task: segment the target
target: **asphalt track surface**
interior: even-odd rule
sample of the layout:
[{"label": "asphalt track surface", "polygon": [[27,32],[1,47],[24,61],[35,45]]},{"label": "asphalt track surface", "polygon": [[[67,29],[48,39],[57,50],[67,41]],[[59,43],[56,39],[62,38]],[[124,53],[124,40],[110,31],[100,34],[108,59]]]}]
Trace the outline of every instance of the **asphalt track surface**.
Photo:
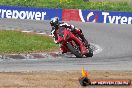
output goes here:
[{"label": "asphalt track surface", "polygon": [[[98,45],[102,48],[102,52],[99,53],[94,55],[92,58],[76,58],[68,56],[64,56],[62,55],[55,57],[49,57],[41,59],[22,59],[22,60],[18,58],[17,60],[7,59],[1,59],[0,62],[0,71],[8,72],[9,71],[36,71],[51,70],[55,70],[59,71],[64,70],[81,70],[82,66],[83,67],[88,70],[132,70],[132,25],[127,25],[107,24],[87,23],[75,22],[67,22],[81,28],[82,29],[85,36],[89,41],[90,42]],[[27,31],[44,32],[45,32],[48,34],[50,33],[50,29],[51,29],[48,21],[43,22],[43,21],[20,20],[8,19],[1,19],[0,22],[0,29],[5,29],[9,30],[16,29]]]}]

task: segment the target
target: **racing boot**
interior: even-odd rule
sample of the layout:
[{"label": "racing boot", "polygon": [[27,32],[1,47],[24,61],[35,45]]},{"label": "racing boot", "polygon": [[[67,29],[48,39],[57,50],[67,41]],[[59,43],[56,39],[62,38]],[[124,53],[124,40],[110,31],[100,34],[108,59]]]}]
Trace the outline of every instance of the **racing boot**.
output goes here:
[{"label": "racing boot", "polygon": [[63,45],[61,45],[60,50],[62,51],[62,55],[63,54],[68,52],[67,48]]}]

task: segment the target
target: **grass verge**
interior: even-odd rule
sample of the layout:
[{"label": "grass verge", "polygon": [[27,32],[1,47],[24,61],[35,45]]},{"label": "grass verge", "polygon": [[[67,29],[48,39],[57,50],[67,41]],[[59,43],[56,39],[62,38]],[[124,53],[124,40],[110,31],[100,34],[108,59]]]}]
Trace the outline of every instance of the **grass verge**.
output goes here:
[{"label": "grass verge", "polygon": [[6,53],[27,53],[36,52],[40,52],[51,51],[57,49],[58,47],[53,41],[53,39],[48,36],[44,35],[38,35],[34,33],[23,33],[19,31],[7,30],[0,30],[0,52],[1,54]]},{"label": "grass verge", "polygon": [[127,1],[117,2],[118,1],[112,2],[109,1],[111,0],[106,0],[102,2],[85,2],[82,0],[1,0],[0,3],[0,5],[6,5],[21,6],[28,6],[33,7],[52,8],[64,8],[77,9],[81,9],[96,10],[112,11],[127,11],[131,12],[132,10],[132,4]]}]

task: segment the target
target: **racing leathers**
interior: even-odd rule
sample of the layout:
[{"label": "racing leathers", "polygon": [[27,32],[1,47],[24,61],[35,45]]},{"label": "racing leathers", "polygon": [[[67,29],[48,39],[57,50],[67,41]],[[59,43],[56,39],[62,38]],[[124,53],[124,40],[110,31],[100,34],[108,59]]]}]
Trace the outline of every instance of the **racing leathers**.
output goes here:
[{"label": "racing leathers", "polygon": [[[77,28],[73,25],[69,25],[68,23],[63,22],[59,22],[58,26],[52,26],[51,34],[53,38],[54,36],[54,42],[57,43],[58,43],[58,39],[57,32],[56,31],[60,28],[58,27],[63,27],[67,29],[68,30],[70,30],[73,34],[77,35],[76,34],[82,39],[83,42],[84,40],[85,39],[81,29]],[[68,49],[64,49],[66,48],[62,45],[61,44],[60,48],[62,51],[62,53],[66,53],[67,51],[66,50]]]}]

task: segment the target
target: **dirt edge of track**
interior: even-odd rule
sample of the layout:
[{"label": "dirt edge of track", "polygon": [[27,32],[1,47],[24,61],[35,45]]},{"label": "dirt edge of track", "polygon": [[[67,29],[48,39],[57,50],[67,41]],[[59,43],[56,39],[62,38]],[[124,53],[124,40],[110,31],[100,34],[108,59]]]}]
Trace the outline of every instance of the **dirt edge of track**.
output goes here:
[{"label": "dirt edge of track", "polygon": [[[18,87],[27,88],[83,88],[80,85],[78,80],[81,75],[81,70],[79,71],[44,71],[22,72],[0,72],[0,87],[3,88],[20,88]],[[93,70],[89,71],[89,78],[92,79],[128,79],[132,80],[132,71],[104,71],[106,70],[98,71]],[[128,86],[107,86],[107,88],[131,88],[132,86],[132,85]],[[94,88],[106,88],[106,86],[94,86]],[[93,88],[93,86],[89,86],[85,88]]]}]

